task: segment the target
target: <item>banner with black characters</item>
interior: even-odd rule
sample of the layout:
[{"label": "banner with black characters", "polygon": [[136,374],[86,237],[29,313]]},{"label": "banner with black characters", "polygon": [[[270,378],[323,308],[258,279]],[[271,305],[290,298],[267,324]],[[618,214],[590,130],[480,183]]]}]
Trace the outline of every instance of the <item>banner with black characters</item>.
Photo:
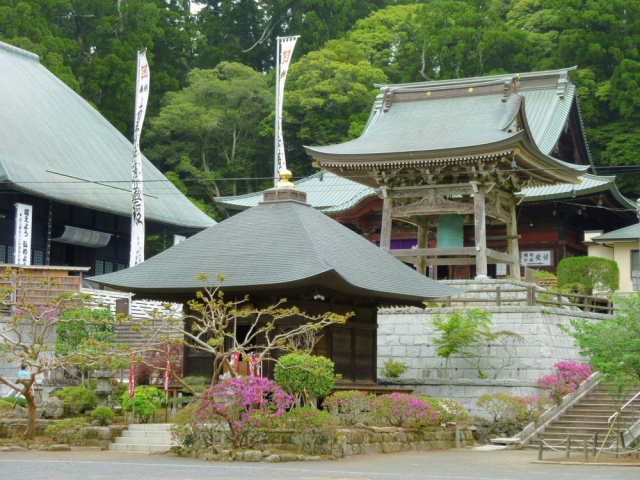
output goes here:
[{"label": "banner with black characters", "polygon": [[278,180],[278,173],[282,170],[286,169],[286,162],[282,132],[282,105],[285,82],[295,45],[299,36],[293,36],[291,37],[278,37],[278,41],[277,54],[278,58],[276,82],[276,108],[275,112],[276,120],[276,134],[275,139],[276,143],[275,150],[276,159],[274,167],[274,179],[276,184]]}]

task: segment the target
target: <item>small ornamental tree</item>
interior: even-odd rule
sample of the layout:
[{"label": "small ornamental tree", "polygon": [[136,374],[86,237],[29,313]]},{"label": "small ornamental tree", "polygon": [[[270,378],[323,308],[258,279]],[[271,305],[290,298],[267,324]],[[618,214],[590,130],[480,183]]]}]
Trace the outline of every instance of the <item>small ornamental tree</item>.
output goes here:
[{"label": "small ornamental tree", "polygon": [[559,262],[557,272],[557,286],[560,288],[570,285],[582,285],[588,295],[592,295],[595,290],[606,293],[611,293],[619,288],[619,283],[620,275],[618,265],[616,261],[597,257],[583,257],[573,257],[564,259]]},{"label": "small ornamental tree", "polygon": [[466,312],[456,310],[452,313],[444,315],[437,315],[433,322],[434,330],[440,333],[440,337],[435,339],[434,343],[438,346],[436,350],[437,355],[444,358],[448,369],[451,356],[457,354],[463,357],[476,355],[477,348],[487,342],[497,337],[489,330],[492,324],[491,313],[479,308],[474,308]]},{"label": "small ornamental tree", "polygon": [[134,389],[134,398],[130,400],[128,392],[124,392],[122,396],[122,407],[124,411],[129,411],[133,408],[135,413],[141,417],[143,423],[146,423],[153,419],[153,416],[157,408],[163,407],[165,400],[165,394],[159,389],[155,387],[139,386]]},{"label": "small ornamental tree", "polygon": [[[618,308],[614,318],[604,319],[594,322],[584,319],[577,319],[571,320],[571,327],[560,327],[573,337],[581,355],[589,358],[589,364],[593,370],[603,373],[605,382],[609,385],[608,392],[613,398],[626,396],[623,390],[637,386],[640,382],[640,295],[629,295],[624,297],[614,297],[613,301]],[[619,386],[626,386],[620,390]]]},{"label": "small ornamental tree", "polygon": [[[37,374],[78,366],[91,367],[107,367],[113,362],[113,356],[109,352],[112,345],[99,338],[86,339],[85,345],[93,350],[94,356],[82,351],[61,352],[56,356],[51,342],[56,330],[60,324],[71,322],[83,322],[94,327],[98,328],[106,323],[105,318],[82,314],[85,308],[97,305],[90,295],[69,292],[42,305],[35,305],[26,300],[28,292],[41,289],[46,297],[46,290],[56,284],[54,278],[38,280],[17,269],[7,268],[0,276],[0,305],[8,307],[11,312],[10,316],[0,318],[0,360],[14,366],[16,375],[21,364],[27,364],[31,378],[18,380],[15,377],[0,373],[0,382],[17,391],[27,400],[27,428],[25,433],[26,439],[33,440],[36,432],[36,401],[32,387]],[[68,312],[74,312],[70,317]]]},{"label": "small ornamental tree", "polygon": [[[274,305],[261,309],[254,308],[247,297],[238,300],[226,301],[221,287],[225,277],[220,274],[212,285],[207,275],[196,277],[203,282],[203,289],[197,293],[197,298],[188,302],[188,315],[179,312],[170,305],[165,305],[163,309],[154,309],[148,312],[151,318],[140,322],[140,328],[149,339],[139,350],[167,355],[165,346],[176,342],[176,337],[183,338],[182,343],[192,349],[212,356],[213,368],[212,385],[216,384],[225,370],[232,378],[237,376],[230,363],[231,356],[237,352],[245,362],[250,360],[249,354],[258,355],[251,360],[255,364],[259,364],[264,360],[270,360],[272,352],[281,351],[297,351],[296,340],[313,332],[318,332],[327,325],[344,323],[353,313],[342,315],[329,312],[319,315],[307,315],[296,307],[285,307],[286,299],[282,299]],[[175,368],[171,368],[171,373],[174,380],[195,395],[195,391],[176,374]],[[247,333],[241,337],[235,334],[233,326],[240,323],[249,327]],[[154,362],[145,362],[148,366],[163,371],[165,367],[157,367]],[[284,324],[294,322],[296,326],[285,328]]]},{"label": "small ornamental tree", "polygon": [[335,377],[334,368],[334,363],[328,358],[299,353],[291,353],[280,358],[274,370],[274,378],[277,383],[296,399],[296,403],[308,406],[312,404],[312,398],[321,398],[330,395],[333,389]]}]

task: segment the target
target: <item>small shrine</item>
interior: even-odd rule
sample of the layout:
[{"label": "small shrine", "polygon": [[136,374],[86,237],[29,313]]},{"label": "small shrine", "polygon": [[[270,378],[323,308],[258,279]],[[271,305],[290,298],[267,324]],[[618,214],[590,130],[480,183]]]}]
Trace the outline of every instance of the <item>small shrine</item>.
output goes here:
[{"label": "small shrine", "polygon": [[[565,122],[553,122],[555,113],[574,104],[575,87],[569,82],[569,70],[555,71],[398,85],[380,85],[380,93],[364,132],[359,138],[342,144],[320,147],[305,147],[317,166],[337,175],[376,189],[383,203],[379,246],[400,260],[416,265],[418,271],[425,275],[428,265],[474,265],[476,279],[487,279],[487,264],[508,264],[511,277],[520,278],[520,266],[516,206],[520,200],[516,193],[528,188],[580,183],[579,177],[590,167],[587,153],[576,148],[569,162],[551,156],[550,151],[558,149]],[[412,225],[417,229],[417,249],[391,249],[392,220]],[[507,241],[506,252],[487,247],[487,223],[506,227],[506,235],[490,239]],[[537,117],[546,115],[545,128],[534,131],[529,125],[528,114]],[[464,247],[464,224],[473,224],[475,245]],[[427,248],[429,230],[437,232],[437,248]],[[535,108],[526,109],[530,102]]]},{"label": "small shrine", "polygon": [[[160,300],[185,304],[204,288],[202,282],[196,278],[203,273],[214,279],[219,272],[226,277],[220,288],[227,298],[243,298],[247,295],[257,309],[267,308],[282,298],[287,298],[286,307],[298,307],[301,312],[316,315],[329,311],[340,314],[355,313],[345,324],[332,325],[324,329],[322,338],[313,353],[331,358],[344,386],[375,386],[377,381],[377,311],[380,306],[423,306],[426,301],[458,294],[462,291],[429,279],[386,253],[364,238],[311,207],[306,201],[306,193],[295,189],[285,177],[278,188],[265,191],[263,201],[258,205],[216,225],[131,268],[92,278],[95,282],[108,287],[135,293],[137,298]],[[213,376],[213,357],[185,346],[184,375]],[[272,376],[272,361],[261,370],[264,376]],[[238,324],[237,335],[243,335],[243,325]]]}]

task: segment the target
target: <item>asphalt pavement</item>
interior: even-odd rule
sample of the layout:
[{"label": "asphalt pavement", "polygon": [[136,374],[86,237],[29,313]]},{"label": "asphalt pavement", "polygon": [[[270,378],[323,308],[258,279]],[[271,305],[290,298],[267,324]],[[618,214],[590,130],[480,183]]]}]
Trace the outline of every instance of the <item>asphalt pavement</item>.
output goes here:
[{"label": "asphalt pavement", "polygon": [[148,480],[179,479],[183,480],[224,479],[274,479],[279,480],[302,479],[332,480],[353,479],[407,480],[418,479],[476,480],[611,479],[640,479],[640,467],[565,465],[534,464],[530,462],[538,457],[535,450],[516,451],[508,450],[483,452],[465,449],[455,450],[368,455],[362,455],[336,461],[300,462],[273,464],[266,463],[220,462],[204,462],[190,458],[109,451],[53,452],[0,452],[0,471],[3,478],[30,480],[121,479]]}]

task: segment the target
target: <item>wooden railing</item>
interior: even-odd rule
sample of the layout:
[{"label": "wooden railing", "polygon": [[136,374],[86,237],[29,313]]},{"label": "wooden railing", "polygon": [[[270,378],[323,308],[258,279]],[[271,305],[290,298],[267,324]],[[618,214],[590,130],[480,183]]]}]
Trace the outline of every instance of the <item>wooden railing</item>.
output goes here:
[{"label": "wooden railing", "polygon": [[[559,292],[548,290],[539,290],[534,284],[526,287],[513,287],[505,288],[497,287],[492,289],[472,290],[467,291],[466,294],[479,294],[484,296],[470,298],[464,296],[447,298],[446,306],[463,303],[468,304],[479,303],[499,306],[512,305],[517,302],[520,306],[552,306],[575,307],[583,311],[588,312],[607,314],[612,314],[616,309],[613,304],[606,298],[598,296]],[[507,293],[524,293],[524,296],[508,297],[503,297]],[[492,296],[485,296],[488,294],[495,294]],[[580,301],[575,303],[576,299]]]}]

